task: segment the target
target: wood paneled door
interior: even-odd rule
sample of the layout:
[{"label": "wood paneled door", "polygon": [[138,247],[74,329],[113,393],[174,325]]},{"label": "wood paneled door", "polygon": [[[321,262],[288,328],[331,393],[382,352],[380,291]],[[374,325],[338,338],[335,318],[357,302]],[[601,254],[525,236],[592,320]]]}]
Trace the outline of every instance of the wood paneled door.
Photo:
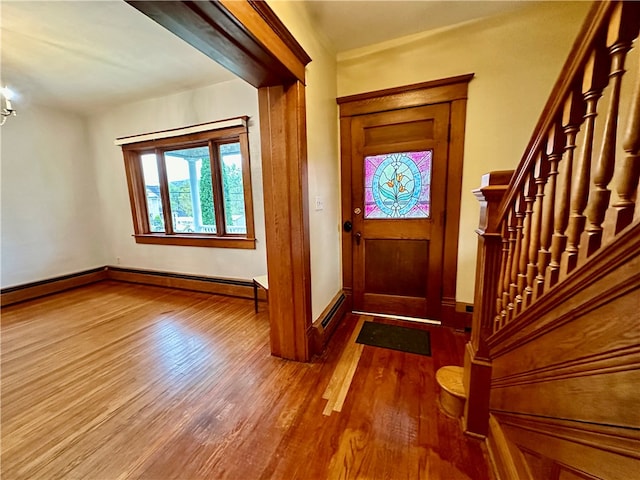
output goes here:
[{"label": "wood paneled door", "polygon": [[442,249],[446,184],[447,144],[449,120],[449,103],[359,116],[351,122],[352,152],[351,158],[352,236],[354,284],[353,302],[355,310],[423,318],[439,315],[442,263]]},{"label": "wood paneled door", "polygon": [[455,288],[462,152],[467,83],[471,75],[339,99],[341,120],[343,246],[343,279],[345,291],[350,296],[353,311],[440,320],[446,325],[458,327],[455,309]]}]

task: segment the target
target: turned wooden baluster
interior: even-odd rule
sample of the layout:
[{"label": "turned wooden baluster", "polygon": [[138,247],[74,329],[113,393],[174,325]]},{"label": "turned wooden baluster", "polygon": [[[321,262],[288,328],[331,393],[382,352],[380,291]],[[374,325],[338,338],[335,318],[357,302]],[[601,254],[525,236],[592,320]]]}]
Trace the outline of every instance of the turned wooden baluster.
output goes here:
[{"label": "turned wooden baluster", "polygon": [[519,302],[518,299],[518,278],[520,262],[520,255],[522,244],[523,222],[525,215],[525,205],[523,193],[520,192],[513,207],[513,214],[516,220],[515,231],[515,246],[510,273],[511,282],[509,288],[509,292],[510,304],[513,305],[513,316],[515,317],[519,312],[519,308],[521,305],[521,297]]},{"label": "turned wooden baluster", "polygon": [[522,193],[525,205],[524,218],[522,232],[522,246],[520,249],[517,284],[518,286],[518,294],[516,298],[516,313],[520,313],[525,307],[524,301],[525,289],[527,282],[527,276],[528,248],[531,237],[531,228],[532,222],[533,204],[535,200],[535,182],[531,171],[527,176],[524,184]]},{"label": "turned wooden baluster", "polygon": [[506,305],[506,323],[510,322],[514,316],[514,303],[511,301],[510,290],[511,270],[516,256],[515,252],[516,240],[516,220],[515,213],[512,208],[508,215],[507,231],[508,233],[509,247],[508,254],[504,276],[503,287],[503,304]]},{"label": "turned wooden baluster", "polygon": [[615,226],[615,234],[619,233],[633,221],[636,206],[636,196],[640,174],[640,69],[639,69],[635,87],[632,108],[624,141],[623,147],[627,155],[623,160],[617,190],[619,199],[614,206],[617,211]]},{"label": "turned wooden baluster", "polygon": [[565,138],[559,117],[550,128],[547,140],[546,156],[549,167],[548,180],[544,195],[543,210],[540,241],[540,249],[538,253],[538,273],[536,279],[536,290],[538,296],[544,292],[545,280],[547,273],[547,266],[550,264],[551,254],[550,248],[551,244],[551,238],[554,222],[554,212],[556,196],[556,189],[558,170],[558,165],[563,153],[565,142]]},{"label": "turned wooden baluster", "polygon": [[568,224],[574,153],[576,146],[575,141],[580,128],[580,124],[585,113],[583,100],[579,85],[576,85],[569,94],[564,106],[562,120],[563,131],[565,135],[564,158],[560,162],[554,216],[554,232],[552,236],[551,253],[551,260],[549,266],[548,283],[545,288],[548,289],[557,283],[560,277],[560,270],[561,256],[565,249],[567,240],[565,233]]},{"label": "turned wooden baluster", "polygon": [[508,255],[509,253],[509,243],[507,227],[507,222],[503,220],[501,227],[501,238],[502,248],[500,258],[501,259],[499,271],[500,275],[498,285],[498,295],[496,301],[496,315],[494,323],[494,332],[499,330],[506,322],[506,310],[507,306],[503,301],[502,291],[503,287],[504,279],[506,275]]},{"label": "turned wooden baluster", "polygon": [[586,112],[584,116],[585,127],[581,152],[577,162],[571,196],[571,211],[568,227],[566,257],[566,272],[570,273],[577,265],[580,237],[584,228],[586,217],[582,214],[587,204],[595,124],[595,119],[597,115],[597,104],[608,81],[609,65],[609,58],[603,44],[604,38],[597,40],[597,45],[585,66],[583,77],[583,97],[586,104]]},{"label": "turned wooden baluster", "polygon": [[613,177],[615,162],[616,146],[621,84],[624,73],[624,65],[626,56],[638,31],[637,19],[630,24],[630,14],[625,11],[623,16],[623,10],[637,9],[637,5],[619,3],[612,14],[609,26],[606,45],[608,49],[611,65],[609,74],[611,87],[611,97],[606,116],[602,145],[594,173],[593,179],[594,187],[591,192],[586,213],[588,224],[585,231],[584,245],[582,252],[585,258],[591,255],[601,246],[603,230],[602,226],[609,203],[611,192],[607,187]]},{"label": "turned wooden baluster", "polygon": [[[623,142],[623,146],[626,156],[622,161],[616,189],[619,199],[613,206],[615,210],[614,234],[618,234],[633,221],[636,199],[636,195],[640,173],[640,62],[638,62],[638,70],[636,74],[634,90],[630,105],[630,114]],[[637,11],[635,15],[636,25],[640,23]],[[640,4],[634,3],[637,10]],[[629,8],[630,3],[624,7]]]},{"label": "turned wooden baluster", "polygon": [[538,291],[536,279],[538,271],[538,253],[540,246],[540,242],[542,226],[542,218],[544,198],[544,188],[547,181],[549,170],[549,164],[542,152],[538,152],[533,173],[536,190],[532,216],[531,234],[529,244],[529,262],[527,266],[527,286],[525,289],[525,308],[538,297],[539,291]]}]

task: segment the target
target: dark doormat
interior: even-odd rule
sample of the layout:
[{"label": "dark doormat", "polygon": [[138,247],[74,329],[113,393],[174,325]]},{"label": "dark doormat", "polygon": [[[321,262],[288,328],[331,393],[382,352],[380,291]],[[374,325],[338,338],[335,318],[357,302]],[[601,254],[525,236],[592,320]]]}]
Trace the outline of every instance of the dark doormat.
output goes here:
[{"label": "dark doormat", "polygon": [[430,345],[430,336],[428,331],[405,327],[365,321],[357,338],[356,342],[361,344],[392,349],[409,353],[414,353],[427,356],[431,356]]}]

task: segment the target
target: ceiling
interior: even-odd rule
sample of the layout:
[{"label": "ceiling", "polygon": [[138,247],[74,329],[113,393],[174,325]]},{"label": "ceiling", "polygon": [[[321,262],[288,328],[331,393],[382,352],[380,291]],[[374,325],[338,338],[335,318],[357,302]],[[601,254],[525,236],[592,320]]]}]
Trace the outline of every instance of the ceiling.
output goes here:
[{"label": "ceiling", "polygon": [[458,0],[346,0],[310,0],[306,2],[308,11],[338,52],[349,50],[417,33],[453,25],[475,19],[506,12],[520,8],[530,2],[523,0],[508,1],[502,0],[483,1],[479,0],[466,1]]},{"label": "ceiling", "polygon": [[[34,102],[85,113],[102,109],[136,99],[155,97],[233,79],[233,75],[123,1],[27,1],[1,0],[1,82],[17,92],[15,107]],[[385,1],[307,0],[306,6],[311,16],[338,53],[339,52],[423,31],[454,24],[516,8],[525,2],[475,1]]]},{"label": "ceiling", "polygon": [[[12,87],[26,102],[33,101],[74,111],[86,112],[141,98],[148,98],[233,79],[234,75],[153,21],[122,1],[1,1],[2,82]],[[13,104],[19,110],[19,98]]]}]

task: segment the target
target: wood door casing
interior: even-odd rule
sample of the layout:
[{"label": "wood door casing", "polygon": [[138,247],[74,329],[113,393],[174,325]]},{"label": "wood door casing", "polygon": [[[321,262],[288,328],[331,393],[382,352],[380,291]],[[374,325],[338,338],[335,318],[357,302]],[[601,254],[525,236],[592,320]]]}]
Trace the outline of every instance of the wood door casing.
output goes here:
[{"label": "wood door casing", "polygon": [[[341,195],[342,199],[342,222],[351,221],[353,214],[351,191],[352,174],[351,167],[352,142],[351,135],[351,124],[358,116],[372,113],[385,112],[426,105],[443,104],[450,104],[450,116],[444,229],[444,242],[442,250],[443,266],[441,279],[442,293],[440,299],[442,324],[454,328],[463,328],[471,324],[471,314],[461,312],[464,308],[456,303],[456,281],[463,156],[468,83],[472,80],[474,74],[468,74],[426,82],[337,98],[340,114]],[[352,234],[343,231],[342,244],[343,287],[350,308],[353,299],[354,273],[352,267]]]},{"label": "wood door casing", "polygon": [[[449,103],[363,115],[354,118],[351,124],[352,152],[352,180],[351,185],[353,217],[353,301],[355,310],[423,318],[440,318],[443,231],[446,184],[447,145],[449,122]],[[365,158],[369,156],[417,151],[431,151],[429,197],[429,218],[389,218],[383,219],[365,218]]]}]

